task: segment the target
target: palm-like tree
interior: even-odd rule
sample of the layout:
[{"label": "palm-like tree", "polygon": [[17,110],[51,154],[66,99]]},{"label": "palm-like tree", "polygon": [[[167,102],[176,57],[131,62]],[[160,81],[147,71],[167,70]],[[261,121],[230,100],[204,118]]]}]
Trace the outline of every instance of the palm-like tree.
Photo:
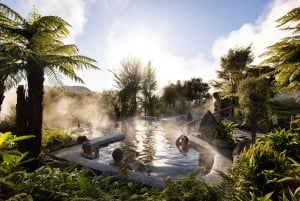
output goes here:
[{"label": "palm-like tree", "polygon": [[[11,45],[11,41],[7,40],[6,39],[6,43],[0,42],[0,113],[1,111],[1,107],[4,99],[4,95],[5,91],[6,91],[17,85],[23,78],[24,80],[24,72],[23,74],[21,70],[22,68],[20,62],[19,64],[20,58],[19,60],[18,56],[22,55],[19,48],[15,48]],[[1,33],[0,38],[0,40],[3,41],[4,37]],[[20,68],[15,68],[16,65],[20,66],[18,67]]]},{"label": "palm-like tree", "polygon": [[61,41],[69,35],[69,24],[61,18],[56,16],[43,16],[37,15],[35,11],[31,15],[29,20],[24,19],[15,11],[3,4],[0,4],[0,26],[1,44],[7,47],[18,60],[9,65],[3,67],[1,71],[3,76],[5,72],[24,72],[27,79],[28,86],[27,109],[29,112],[27,118],[27,127],[24,134],[32,134],[36,136],[33,140],[28,141],[27,148],[30,152],[30,156],[35,159],[35,163],[32,163],[31,169],[37,167],[38,157],[40,153],[42,133],[42,119],[43,109],[42,105],[43,99],[43,91],[44,75],[45,71],[49,75],[50,79],[59,80],[61,75],[66,76],[75,81],[83,83],[83,80],[76,75],[76,70],[87,68],[98,69],[94,64],[96,60],[84,56],[78,55],[78,48],[74,45],[66,45]]},{"label": "palm-like tree", "polygon": [[295,90],[295,91],[300,89],[300,27],[300,6],[290,11],[285,15],[277,20],[278,24],[278,27],[282,27],[285,25],[292,23],[293,26],[285,27],[284,30],[293,31],[292,36],[283,38],[282,40],[268,47],[266,52],[260,56],[268,57],[261,63],[264,64],[269,65],[274,68],[274,73],[276,81],[277,86],[281,89],[290,90]]}]

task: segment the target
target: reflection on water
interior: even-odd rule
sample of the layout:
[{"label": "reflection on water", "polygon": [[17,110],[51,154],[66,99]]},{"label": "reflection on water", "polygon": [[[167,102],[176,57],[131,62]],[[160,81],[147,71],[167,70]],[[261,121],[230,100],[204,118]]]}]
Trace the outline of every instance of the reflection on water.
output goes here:
[{"label": "reflection on water", "polygon": [[197,170],[204,164],[199,164],[200,158],[199,152],[192,148],[189,149],[189,152],[184,155],[180,153],[175,144],[176,138],[181,134],[178,128],[178,134],[171,135],[170,133],[164,131],[163,127],[157,122],[148,125],[147,121],[141,121],[137,124],[135,124],[134,129],[130,130],[123,141],[112,143],[107,146],[100,148],[99,153],[100,154],[99,161],[100,162],[109,164],[112,160],[111,154],[114,149],[118,147],[123,149],[125,153],[125,157],[130,165],[135,171],[154,176],[164,177],[169,176],[173,178],[180,175],[184,175]]}]

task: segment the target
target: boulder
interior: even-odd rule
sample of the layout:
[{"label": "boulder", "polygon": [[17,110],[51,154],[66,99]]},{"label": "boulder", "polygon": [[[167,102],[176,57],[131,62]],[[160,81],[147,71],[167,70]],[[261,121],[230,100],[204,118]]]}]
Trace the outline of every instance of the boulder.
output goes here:
[{"label": "boulder", "polygon": [[201,137],[205,139],[210,139],[214,137],[213,128],[217,121],[212,113],[208,110],[203,117],[200,123],[198,131],[201,133]]}]

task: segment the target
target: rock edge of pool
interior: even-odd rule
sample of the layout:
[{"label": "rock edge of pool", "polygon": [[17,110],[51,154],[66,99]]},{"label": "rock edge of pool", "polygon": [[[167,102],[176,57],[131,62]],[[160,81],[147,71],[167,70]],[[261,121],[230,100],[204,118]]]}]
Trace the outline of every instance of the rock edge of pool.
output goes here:
[{"label": "rock edge of pool", "polygon": [[[211,170],[207,174],[202,177],[205,180],[210,183],[216,183],[221,181],[221,177],[218,172],[221,171],[225,173],[229,171],[228,170],[232,165],[231,154],[230,150],[226,149],[222,149],[214,147],[204,140],[198,137],[201,133],[193,133],[189,135],[190,141],[197,145],[208,150],[213,156],[213,164]],[[100,171],[102,175],[111,175],[118,176],[118,168],[108,164],[99,163],[99,162],[85,158],[81,156],[82,149],[82,145],[81,144],[49,153],[52,156],[64,160],[76,163],[79,163],[83,166],[95,170]],[[161,178],[153,176],[149,176],[144,174],[128,170],[128,179],[137,181],[146,185],[154,187],[159,189],[163,189],[166,185],[165,180]],[[94,145],[99,146],[118,141],[123,140],[126,136],[123,134],[113,134],[90,140],[90,143]]]}]

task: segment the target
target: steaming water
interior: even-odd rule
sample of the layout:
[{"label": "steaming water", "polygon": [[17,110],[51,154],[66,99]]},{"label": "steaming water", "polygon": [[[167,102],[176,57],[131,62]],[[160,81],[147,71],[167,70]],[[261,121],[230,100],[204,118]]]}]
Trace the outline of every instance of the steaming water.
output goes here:
[{"label": "steaming water", "polygon": [[191,172],[199,170],[199,168],[206,165],[200,163],[200,154],[196,149],[192,148],[189,149],[188,153],[184,154],[180,153],[175,144],[176,138],[182,134],[179,128],[171,133],[164,130],[161,122],[157,122],[150,124],[146,121],[139,121],[127,134],[126,138],[122,141],[116,142],[100,148],[99,153],[100,155],[99,162],[109,164],[112,160],[111,153],[116,148],[120,148],[124,150],[124,158],[128,160],[129,165],[136,171],[149,175],[156,176],[163,178],[167,176],[174,178],[180,175],[186,175]]}]

